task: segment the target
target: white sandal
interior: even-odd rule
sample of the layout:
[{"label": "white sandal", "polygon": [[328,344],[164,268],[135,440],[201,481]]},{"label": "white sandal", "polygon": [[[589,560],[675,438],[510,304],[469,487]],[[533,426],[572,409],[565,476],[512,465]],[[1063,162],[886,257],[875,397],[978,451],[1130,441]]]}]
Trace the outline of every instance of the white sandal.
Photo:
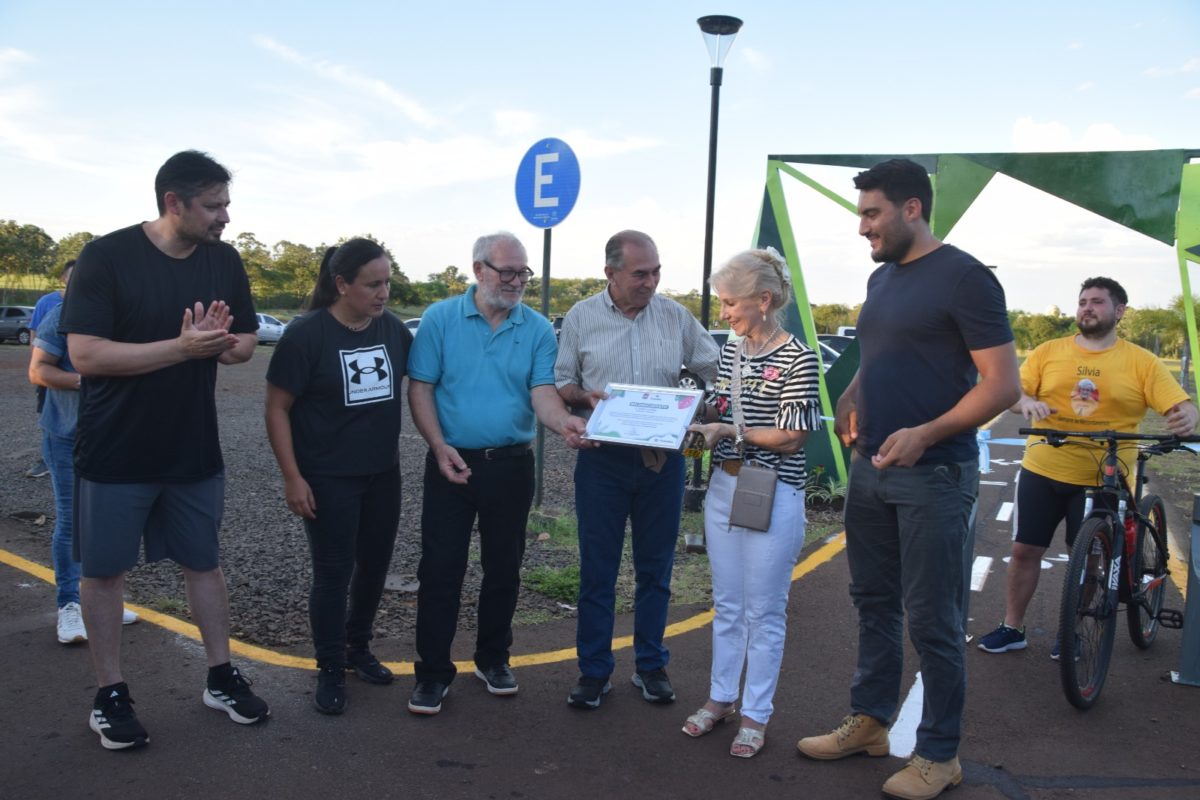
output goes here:
[{"label": "white sandal", "polygon": [[[681,731],[690,737],[697,738],[711,732],[717,724],[723,722],[737,713],[736,707],[731,703],[722,713],[716,714],[703,707],[687,718]],[[695,732],[689,729],[689,725],[694,728]]]},{"label": "white sandal", "polygon": [[[741,727],[737,735],[731,744],[730,755],[741,758],[750,758],[758,754],[765,743],[764,730],[746,727]],[[739,747],[749,748],[744,752],[738,752],[734,750]]]}]

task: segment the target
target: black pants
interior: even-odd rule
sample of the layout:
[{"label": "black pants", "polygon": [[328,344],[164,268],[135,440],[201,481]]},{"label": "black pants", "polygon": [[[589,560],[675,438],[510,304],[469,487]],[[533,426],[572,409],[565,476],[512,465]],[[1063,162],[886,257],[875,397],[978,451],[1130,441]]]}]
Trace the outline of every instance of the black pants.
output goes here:
[{"label": "black pants", "polygon": [[373,637],[372,628],[384,587],[398,527],[400,512],[400,475],[398,466],[376,475],[348,477],[315,477],[308,480],[318,508],[316,520],[304,520],[312,558],[313,579],[309,602],[309,612],[316,658],[319,667],[344,665],[347,646],[364,647]]},{"label": "black pants", "polygon": [[457,671],[451,659],[451,647],[457,628],[462,585],[466,570],[472,527],[478,517],[483,578],[478,601],[475,662],[481,669],[507,663],[512,642],[512,621],[520,585],[520,568],[524,553],[527,521],[534,489],[534,459],[531,452],[521,456],[497,460],[466,459],[472,472],[467,485],[449,483],[440,473],[432,454],[426,454],[422,519],[422,554],[418,571],[419,582],[416,645],[419,658],[414,667],[417,679],[451,683]]}]

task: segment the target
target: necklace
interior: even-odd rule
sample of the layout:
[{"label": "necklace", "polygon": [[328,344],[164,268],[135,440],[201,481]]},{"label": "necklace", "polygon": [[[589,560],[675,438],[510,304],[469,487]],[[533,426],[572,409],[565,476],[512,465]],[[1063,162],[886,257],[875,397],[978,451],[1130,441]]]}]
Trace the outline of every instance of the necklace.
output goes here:
[{"label": "necklace", "polygon": [[741,372],[744,377],[750,377],[753,371],[751,360],[759,357],[767,348],[781,329],[781,325],[777,325],[752,355],[743,350],[743,362]]},{"label": "necklace", "polygon": [[362,322],[354,325],[344,322],[331,312],[331,314],[343,327],[352,332],[360,332],[366,329],[371,323],[373,318],[369,316]]}]

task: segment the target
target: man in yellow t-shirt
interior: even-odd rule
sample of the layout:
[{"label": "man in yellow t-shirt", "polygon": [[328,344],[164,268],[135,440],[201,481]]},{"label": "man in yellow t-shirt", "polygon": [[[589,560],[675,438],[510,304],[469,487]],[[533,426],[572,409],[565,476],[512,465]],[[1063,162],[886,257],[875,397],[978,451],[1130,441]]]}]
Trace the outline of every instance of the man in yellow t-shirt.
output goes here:
[{"label": "man in yellow t-shirt", "polygon": [[[1149,407],[1164,415],[1171,433],[1189,435],[1197,425],[1198,409],[1155,355],[1116,336],[1116,325],[1126,312],[1127,292],[1113,279],[1098,277],[1083,282],[1075,318],[1080,333],[1047,342],[1034,349],[1021,367],[1022,398],[1010,410],[1043,427],[1070,430],[1135,432]],[[1013,545],[1007,575],[1005,620],[996,630],[980,639],[979,648],[991,654],[1026,648],[1023,619],[1039,580],[1041,560],[1060,521],[1066,519],[1067,543],[1070,547],[1081,525],[1086,488],[1100,485],[1100,451],[1084,446],[1033,446],[1041,437],[1030,437],[1017,481]],[[1121,450],[1120,459],[1127,473],[1132,474],[1137,451],[1132,443]],[[1058,659],[1057,640],[1050,657]]]}]

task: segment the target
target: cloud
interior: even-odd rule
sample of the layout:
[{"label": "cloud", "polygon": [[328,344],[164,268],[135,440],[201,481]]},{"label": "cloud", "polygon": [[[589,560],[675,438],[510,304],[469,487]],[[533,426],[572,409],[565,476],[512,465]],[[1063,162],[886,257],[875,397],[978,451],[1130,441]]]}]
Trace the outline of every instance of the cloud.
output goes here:
[{"label": "cloud", "polygon": [[257,46],[282,59],[342,85],[376,97],[401,111],[412,121],[426,127],[433,127],[441,123],[419,103],[398,91],[384,81],[364,75],[349,67],[324,60],[312,59],[265,35],[255,35],[252,40]]},{"label": "cloud", "polygon": [[538,129],[540,121],[537,115],[531,112],[515,110],[496,110],[493,115],[496,125],[496,133],[501,136],[510,136],[527,135]]},{"label": "cloud", "polygon": [[1180,65],[1173,67],[1169,67],[1153,66],[1143,71],[1143,74],[1152,77],[1164,77],[1171,76],[1183,73],[1188,73],[1200,71],[1200,58],[1192,58]]},{"label": "cloud", "polygon": [[24,64],[35,63],[34,57],[27,52],[14,48],[0,48],[0,78],[6,77],[13,67]]},{"label": "cloud", "polygon": [[1198,87],[1190,90],[1185,93],[1184,97],[1190,99],[1200,99],[1200,87]]},{"label": "cloud", "polygon": [[758,49],[748,46],[739,48],[739,53],[743,61],[748,64],[751,68],[758,72],[766,72],[770,70],[771,66],[770,60],[765,53]]},{"label": "cloud", "polygon": [[1083,48],[1083,43],[1076,41],[1075,42],[1071,42],[1066,45],[1066,49],[1071,50],[1079,50]]},{"label": "cloud", "polygon": [[1095,85],[1094,82],[1089,80],[1090,81],[1085,81],[1077,86],[1075,91],[1080,92],[1084,92],[1093,89]]},{"label": "cloud", "polygon": [[580,158],[600,158],[626,154],[634,151],[658,147],[662,145],[661,141],[647,137],[629,136],[619,139],[604,139],[596,137],[584,131],[576,129],[568,132],[565,139]]},{"label": "cloud", "polygon": [[1031,117],[1021,117],[1014,122],[1011,139],[1014,150],[1030,152],[1088,150],[1130,150],[1153,149],[1162,147],[1156,138],[1141,134],[1125,134],[1110,123],[1094,123],[1088,126],[1081,135],[1075,136],[1067,125],[1056,121],[1038,122]]}]

